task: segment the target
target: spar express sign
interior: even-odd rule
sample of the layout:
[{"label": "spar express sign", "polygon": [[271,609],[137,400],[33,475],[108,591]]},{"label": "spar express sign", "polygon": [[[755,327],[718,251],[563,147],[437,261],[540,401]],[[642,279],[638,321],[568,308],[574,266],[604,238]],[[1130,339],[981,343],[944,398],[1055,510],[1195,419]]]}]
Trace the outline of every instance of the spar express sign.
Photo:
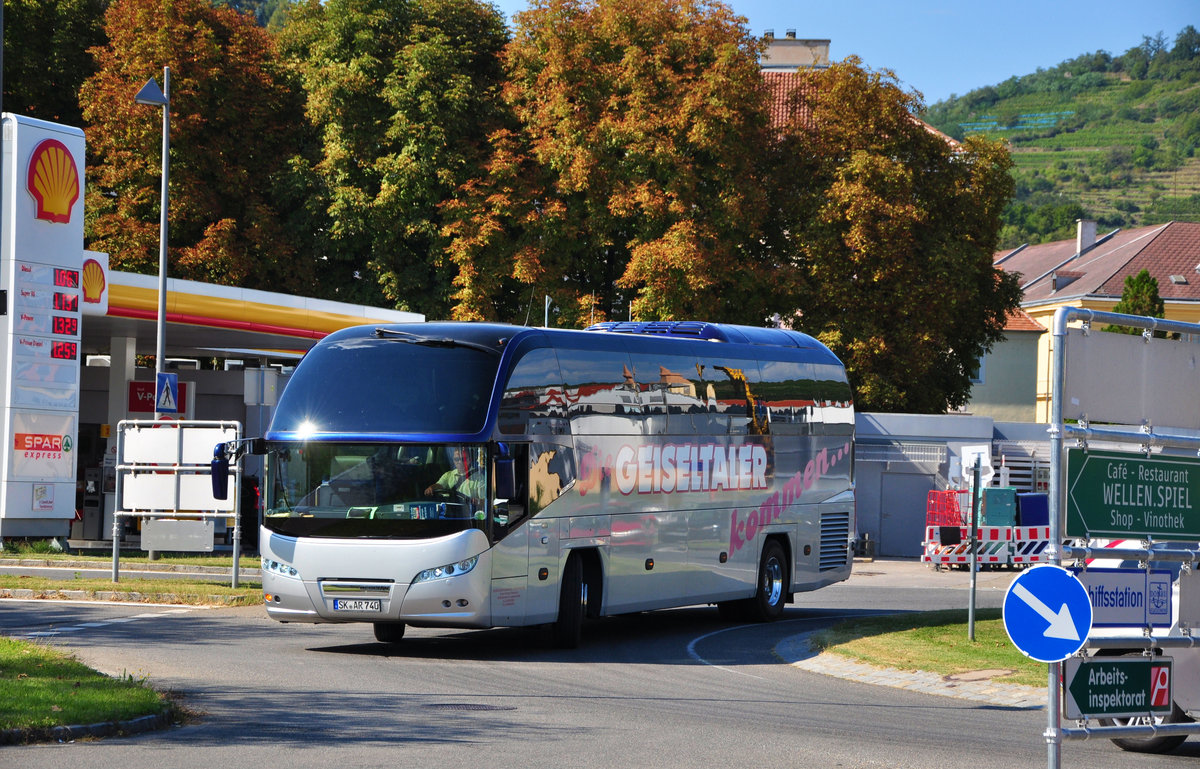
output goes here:
[{"label": "spar express sign", "polygon": [[73,414],[37,414],[18,412],[13,413],[14,428],[11,459],[13,477],[37,480],[46,479],[73,480],[75,474],[74,451],[75,418]]}]

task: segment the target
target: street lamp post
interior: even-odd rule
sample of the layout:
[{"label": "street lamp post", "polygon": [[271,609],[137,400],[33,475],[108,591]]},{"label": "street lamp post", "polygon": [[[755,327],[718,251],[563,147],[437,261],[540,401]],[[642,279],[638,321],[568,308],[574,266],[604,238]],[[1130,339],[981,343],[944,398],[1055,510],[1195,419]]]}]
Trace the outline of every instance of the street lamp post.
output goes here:
[{"label": "street lamp post", "polygon": [[[170,91],[170,67],[164,67],[163,87],[161,91],[152,77],[135,96],[135,103],[163,107],[161,174],[159,273],[156,356],[156,389],[158,376],[165,371],[165,330],[167,275],[168,209],[170,111],[169,107]],[[156,396],[155,417],[159,416]]]},{"label": "street lamp post", "polygon": [[[170,67],[164,67],[163,87],[161,91],[152,77],[135,96],[135,103],[163,107],[161,170],[159,269],[156,355],[155,400],[155,418],[159,418],[158,399],[159,375],[165,372],[165,327],[167,280],[168,205],[169,166],[170,86]],[[152,550],[147,552],[149,560],[156,560],[158,554]],[[114,555],[116,552],[116,539],[114,535]]]}]

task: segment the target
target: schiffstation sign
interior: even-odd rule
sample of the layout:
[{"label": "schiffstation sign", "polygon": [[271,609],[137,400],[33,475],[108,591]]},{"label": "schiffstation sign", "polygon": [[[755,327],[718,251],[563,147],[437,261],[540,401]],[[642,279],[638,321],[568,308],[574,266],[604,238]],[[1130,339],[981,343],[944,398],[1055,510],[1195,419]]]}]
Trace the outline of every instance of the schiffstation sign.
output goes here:
[{"label": "schiffstation sign", "polygon": [[1149,536],[1171,539],[1200,539],[1200,459],[1192,457],[1166,456],[1147,457],[1139,454],[1077,449],[1069,449],[1067,455],[1066,537],[1085,537],[1143,538]]},{"label": "schiffstation sign", "polygon": [[1165,715],[1172,711],[1171,675],[1172,659],[1164,657],[1120,658],[1082,658],[1074,657],[1064,663],[1063,687],[1066,695],[1063,705],[1065,717],[1074,719],[1104,717],[1121,717]]}]

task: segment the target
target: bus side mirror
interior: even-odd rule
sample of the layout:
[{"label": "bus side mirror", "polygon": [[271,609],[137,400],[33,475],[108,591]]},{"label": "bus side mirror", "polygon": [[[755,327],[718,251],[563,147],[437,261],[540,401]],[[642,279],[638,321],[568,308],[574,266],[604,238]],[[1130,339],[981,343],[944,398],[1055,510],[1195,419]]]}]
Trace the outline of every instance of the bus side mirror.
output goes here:
[{"label": "bus side mirror", "polygon": [[228,499],[228,477],[230,464],[226,452],[226,443],[217,443],[214,449],[214,454],[211,464],[211,471],[212,493],[214,499],[223,500]]},{"label": "bus side mirror", "polygon": [[510,457],[500,457],[495,460],[496,482],[496,497],[505,500],[514,498],[517,493],[516,484],[515,461]]}]

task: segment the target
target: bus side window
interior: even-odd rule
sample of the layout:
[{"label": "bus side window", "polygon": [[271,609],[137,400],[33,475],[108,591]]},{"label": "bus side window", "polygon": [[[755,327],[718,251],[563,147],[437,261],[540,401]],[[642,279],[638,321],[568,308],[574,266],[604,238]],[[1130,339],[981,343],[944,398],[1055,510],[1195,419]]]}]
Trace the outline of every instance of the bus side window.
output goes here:
[{"label": "bus side window", "polygon": [[[528,496],[528,445],[509,443],[507,461],[511,463],[515,482],[513,490],[513,496],[507,499],[496,499],[493,508],[493,519],[502,532],[504,527],[512,527],[525,518],[529,510],[526,503]],[[497,474],[501,464],[497,460]]]},{"label": "bus side window", "polygon": [[743,435],[752,432],[751,427],[754,422],[753,415],[749,400],[759,383],[758,361],[726,359],[705,356],[701,359],[699,372],[709,400],[708,409],[712,432],[716,434]]},{"label": "bus side window", "polygon": [[575,481],[575,470],[570,451],[559,445],[534,443],[530,448],[529,463],[529,510],[531,514],[536,515],[566,491]]},{"label": "bus side window", "polygon": [[642,406],[629,357],[624,351],[606,350],[559,350],[558,354],[566,387],[564,395],[567,402],[568,415],[576,431],[583,434],[641,434]]},{"label": "bus side window", "polygon": [[547,434],[554,432],[553,424],[565,417],[562,400],[563,386],[558,360],[553,349],[539,348],[528,351],[515,365],[503,391],[498,417],[500,433],[508,435]]},{"label": "bus side window", "polygon": [[817,386],[819,394],[824,432],[830,435],[838,434],[849,435],[853,433],[854,420],[853,415],[853,397],[843,371],[831,365],[816,366]]},{"label": "bus side window", "polygon": [[644,416],[644,435],[661,435],[686,433],[691,431],[690,418],[685,417],[673,425],[670,420],[670,413],[685,414],[697,403],[696,386],[686,376],[696,377],[694,359],[689,357],[642,353],[631,353],[630,357],[637,389],[640,393]]},{"label": "bus side window", "polygon": [[823,414],[816,400],[818,394],[815,379],[815,370],[813,364],[796,361],[773,360],[760,362],[763,399],[774,434],[814,434],[814,428],[820,428]]}]

